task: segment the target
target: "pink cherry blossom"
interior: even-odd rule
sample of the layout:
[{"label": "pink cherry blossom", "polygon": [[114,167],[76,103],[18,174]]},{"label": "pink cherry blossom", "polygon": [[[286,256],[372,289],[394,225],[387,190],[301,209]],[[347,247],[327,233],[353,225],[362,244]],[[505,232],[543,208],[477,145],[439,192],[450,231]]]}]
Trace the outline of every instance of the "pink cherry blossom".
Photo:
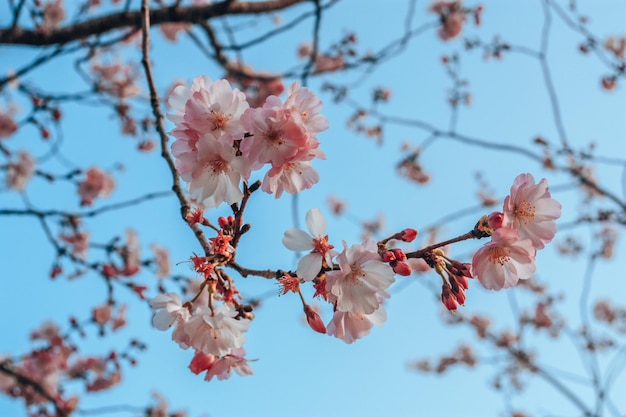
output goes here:
[{"label": "pink cherry blossom", "polygon": [[[166,116],[180,128],[186,128],[194,130],[200,135],[209,135],[216,139],[223,138],[227,143],[243,137],[244,131],[239,122],[240,117],[249,106],[243,93],[237,89],[233,89],[227,80],[219,80],[212,82],[210,78],[205,76],[201,76],[194,79],[191,87],[180,85],[175,88],[168,99],[168,103],[177,112]],[[175,131],[171,133],[177,137]]]},{"label": "pink cherry blossom", "polygon": [[247,330],[251,322],[249,319],[236,319],[237,312],[234,308],[227,304],[223,304],[212,309],[208,307],[202,306],[197,307],[190,318],[185,324],[184,330],[189,337],[188,345],[206,354],[212,354],[218,356],[229,354],[234,349],[242,347],[245,340],[244,334]]},{"label": "pink cherry blossom", "polygon": [[504,218],[502,223],[503,227],[508,227],[516,229],[521,239],[529,238],[536,249],[543,249],[545,244],[551,241],[556,233],[557,227],[555,220],[561,216],[561,206],[559,202],[551,198],[546,179],[542,179],[537,185],[532,175],[527,173],[519,175],[515,180],[511,188],[511,192],[504,202]]},{"label": "pink cherry blossom", "polygon": [[440,15],[441,21],[441,26],[438,31],[438,34],[441,39],[445,41],[450,40],[458,36],[462,31],[466,16],[460,0],[448,1],[438,0],[429,6],[429,11]]},{"label": "pink cherry blossom", "polygon": [[334,303],[337,311],[344,312],[350,312],[358,314],[371,314],[380,307],[381,297],[388,297],[385,291],[394,281],[394,273],[391,267],[383,261],[376,251],[375,242],[369,241],[362,245],[354,245],[348,248],[344,241],[344,251],[336,257],[341,269],[326,272],[326,288],[329,300]]},{"label": "pink cherry blossom", "polygon": [[233,370],[241,376],[251,375],[254,373],[248,364],[248,360],[244,358],[245,352],[243,348],[234,349],[231,353],[215,360],[207,371],[205,378],[206,381],[210,381],[215,376],[220,380],[228,379],[231,375]]},{"label": "pink cherry blossom", "polygon": [[520,239],[518,234],[514,229],[500,228],[493,232],[491,241],[485,245],[474,254],[472,261],[472,276],[477,277],[485,288],[498,290],[516,285],[519,279],[529,279],[535,271],[535,265],[534,260],[536,252],[530,239]]},{"label": "pink cherry blossom", "polygon": [[309,161],[296,161],[292,162],[288,162],[278,167],[273,167],[268,171],[264,177],[262,185],[262,190],[268,193],[273,193],[276,198],[280,198],[283,193],[296,194],[306,189],[310,188],[320,180],[319,173],[314,169]]},{"label": "pink cherry blossom", "polygon": [[269,162],[275,166],[279,166],[293,159],[295,155],[308,148],[308,132],[298,112],[282,107],[279,97],[269,96],[262,108],[249,109],[241,116],[241,122],[245,129],[252,134],[252,137],[246,138],[241,143],[242,154],[253,163],[253,168],[257,168]]},{"label": "pink cherry blossom", "polygon": [[28,183],[35,173],[36,162],[27,151],[20,151],[18,155],[18,160],[15,162],[10,162],[7,167],[6,183],[9,188],[12,188],[18,191],[23,191]]},{"label": "pink cherry blossom", "polygon": [[62,0],[55,0],[55,1],[47,3],[43,5],[43,22],[42,27],[46,29],[52,29],[58,27],[59,25],[66,17],[62,2]]},{"label": "pink cherry blossom", "polygon": [[91,205],[97,197],[108,197],[115,187],[115,182],[112,176],[96,167],[91,167],[86,173],[86,178],[78,184],[78,192],[81,197],[81,205]]},{"label": "pink cherry blossom", "polygon": [[349,312],[335,311],[332,319],[326,327],[326,333],[340,339],[349,344],[369,334],[373,325],[382,326],[386,319],[386,311],[381,304],[372,314],[368,314]]},{"label": "pink cherry blossom", "polygon": [[333,246],[328,243],[328,237],[326,234],[326,221],[319,209],[313,208],[306,213],[306,224],[310,234],[302,230],[293,228],[288,229],[284,234],[283,243],[288,249],[300,252],[311,251],[299,260],[297,268],[297,273],[298,277],[306,281],[312,281],[318,274],[322,268],[323,260],[327,266],[332,266],[332,257],[338,253],[332,250]]},{"label": "pink cherry blossom", "polygon": [[328,120],[320,113],[322,106],[322,102],[313,91],[305,87],[301,87],[298,82],[294,82],[289,88],[287,93],[288,95],[284,107],[292,109],[298,112],[310,135],[314,136],[319,133],[327,129],[329,125]]},{"label": "pink cherry blossom", "polygon": [[0,139],[6,138],[11,136],[17,131],[18,127],[14,120],[12,116],[6,112],[0,111]]},{"label": "pink cherry blossom", "polygon": [[168,40],[174,42],[178,41],[178,32],[185,32],[192,27],[189,23],[177,22],[173,22],[171,23],[162,23],[159,27],[164,37]]},{"label": "pink cherry blossom", "polygon": [[156,312],[152,320],[153,325],[159,330],[166,330],[175,324],[179,325],[184,323],[189,319],[190,315],[189,310],[183,306],[180,296],[175,293],[167,293],[165,294],[159,294],[150,301],[151,308],[156,311]]},{"label": "pink cherry blossom", "polygon": [[214,208],[224,202],[230,205],[241,200],[244,196],[239,187],[242,180],[250,175],[250,167],[246,160],[237,156],[236,150],[232,145],[217,140],[210,136],[206,135],[199,138],[196,144],[197,150],[195,164],[190,171],[180,171],[182,178],[188,183],[188,187],[191,198],[207,208]]},{"label": "pink cherry blossom", "polygon": [[162,279],[167,277],[170,273],[170,264],[169,253],[167,249],[155,243],[150,246],[155,255],[155,263],[157,267],[157,270],[155,274],[157,278]]}]

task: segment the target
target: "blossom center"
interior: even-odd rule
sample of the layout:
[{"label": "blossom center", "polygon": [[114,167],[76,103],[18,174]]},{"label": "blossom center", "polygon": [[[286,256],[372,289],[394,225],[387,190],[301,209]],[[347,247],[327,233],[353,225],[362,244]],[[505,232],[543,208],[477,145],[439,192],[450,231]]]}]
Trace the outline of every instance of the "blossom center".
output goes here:
[{"label": "blossom center", "polygon": [[220,130],[224,130],[229,120],[230,120],[231,116],[223,113],[217,112],[214,110],[210,110],[209,120],[212,125],[211,131]]},{"label": "blossom center", "polygon": [[525,223],[529,223],[535,218],[536,207],[527,201],[525,200],[520,203],[520,204],[516,206],[514,212],[516,217]]},{"label": "blossom center", "polygon": [[365,272],[362,270],[361,266],[354,264],[352,265],[351,266],[351,271],[350,273],[346,275],[346,279],[351,283],[355,284],[359,282],[359,279],[366,276]]},{"label": "blossom center", "polygon": [[264,135],[265,139],[272,143],[274,146],[278,146],[283,144],[284,142],[283,138],[280,132],[276,130],[268,130],[270,131],[266,131]]},{"label": "blossom center", "polygon": [[508,255],[508,251],[501,247],[493,247],[489,252],[489,261],[490,263],[502,265],[501,266],[510,261],[510,257]]},{"label": "blossom center", "polygon": [[224,160],[220,158],[221,159],[212,160],[208,162],[208,166],[215,174],[219,174],[224,172],[227,171],[228,165],[228,163]]},{"label": "blossom center", "polygon": [[334,246],[329,244],[328,241],[328,235],[326,235],[326,236],[318,238],[314,238],[313,241],[313,248],[312,252],[314,253],[318,253],[322,255],[324,255],[330,250],[334,248]]}]

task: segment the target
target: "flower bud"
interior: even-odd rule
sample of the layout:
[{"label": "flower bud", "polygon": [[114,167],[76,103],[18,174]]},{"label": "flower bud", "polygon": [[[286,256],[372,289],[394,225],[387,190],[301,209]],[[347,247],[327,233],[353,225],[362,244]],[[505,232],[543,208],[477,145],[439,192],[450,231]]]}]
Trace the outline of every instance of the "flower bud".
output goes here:
[{"label": "flower bud", "polygon": [[442,289],[442,293],[441,298],[442,302],[446,308],[454,314],[458,306],[456,298],[452,292],[451,287],[447,284],[443,284]]},{"label": "flower bud", "polygon": [[306,316],[307,322],[312,329],[317,332],[324,334],[326,333],[326,329],[318,313],[312,308],[306,304],[304,306],[304,311]]},{"label": "flower bud", "polygon": [[399,261],[394,264],[396,265],[392,266],[392,268],[395,273],[402,276],[408,276],[412,273],[412,269],[410,265],[406,262],[403,261]]},{"label": "flower bud", "polygon": [[400,232],[395,235],[394,238],[400,240],[407,242],[411,242],[416,238],[418,234],[417,230],[411,228],[407,228]]}]

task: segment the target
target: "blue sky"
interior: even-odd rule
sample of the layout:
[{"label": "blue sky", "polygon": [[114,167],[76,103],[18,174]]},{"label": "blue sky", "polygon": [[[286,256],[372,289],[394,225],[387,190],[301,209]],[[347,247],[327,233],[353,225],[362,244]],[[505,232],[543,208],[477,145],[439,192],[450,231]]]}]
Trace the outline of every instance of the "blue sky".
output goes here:
[{"label": "blue sky", "polygon": [[[110,337],[99,339],[93,330],[80,344],[86,354],[123,346],[130,337],[137,337],[149,344],[136,369],[125,368],[123,384],[105,393],[90,395],[80,407],[88,409],[117,404],[145,406],[153,390],[165,395],[175,409],[185,409],[193,416],[289,416],[308,417],[344,415],[375,416],[502,416],[508,405],[491,388],[493,353],[483,348],[477,351],[487,365],[471,371],[461,367],[442,377],[418,374],[406,368],[408,361],[452,352],[460,342],[473,340],[467,329],[441,324],[445,313],[428,286],[440,284],[435,274],[398,278],[387,305],[388,319],[383,328],[375,328],[369,336],[350,345],[315,333],[303,324],[300,301],[295,295],[277,296],[277,284],[259,278],[237,279],[238,288],[245,296],[267,296],[247,334],[246,349],[256,375],[207,383],[186,369],[193,353],[181,350],[166,334],[150,327],[151,312],[129,293],[117,290],[120,302],[131,302],[128,314],[132,324]],[[388,126],[382,146],[345,128],[351,110],[333,104],[329,96],[321,93],[323,81],[340,82],[362,79],[352,98],[366,104],[373,89],[382,86],[392,89],[392,101],[378,107],[382,114],[422,120],[446,130],[451,114],[445,95],[450,87],[440,57],[461,52],[460,76],[468,80],[474,103],[459,110],[457,131],[469,136],[534,149],[531,140],[539,135],[557,144],[558,137],[538,62],[520,53],[505,54],[503,60],[484,60],[480,51],[463,52],[461,38],[444,44],[432,30],[414,39],[401,55],[377,67],[371,75],[362,78],[358,71],[310,79],[310,86],[324,101],[330,129],[318,136],[328,159],[314,162],[322,181],[298,197],[300,224],[309,208],[319,207],[327,217],[330,242],[338,246],[360,242],[360,226],[346,217],[332,217],[325,201],[332,194],[348,201],[350,215],[367,220],[386,213],[384,236],[410,226],[422,231],[439,218],[477,204],[475,173],[480,171],[498,197],[505,197],[516,174],[531,171],[537,179],[546,176],[554,187],[573,183],[566,175],[542,171],[540,165],[518,155],[464,145],[440,137],[424,154],[423,165],[432,176],[432,182],[420,187],[395,175],[395,163],[402,158],[401,145],[405,140],[417,145],[429,137],[426,132],[404,126]],[[105,301],[105,286],[95,276],[51,281],[46,279],[54,253],[34,218],[0,217],[0,229],[6,237],[0,269],[0,305],[5,316],[0,322],[0,351],[15,356],[29,349],[28,333],[46,319],[65,323],[70,315],[87,318],[92,307]],[[576,49],[582,38],[553,16],[548,58],[569,142],[577,150],[595,140],[597,155],[623,158],[626,154],[625,98],[623,85],[608,94],[598,86],[606,70],[594,57],[582,55]],[[170,186],[169,172],[157,152],[142,154],[135,152],[135,142],[119,135],[111,110],[82,105],[64,106],[63,156],[84,168],[95,164],[112,170],[118,161],[126,168],[115,173],[118,186],[111,199],[99,201],[95,207],[126,200],[140,193],[167,190]],[[153,241],[169,248],[174,274],[194,275],[184,260],[200,250],[189,230],[179,221],[176,200],[171,197],[132,207],[122,213],[108,213],[86,222],[94,240],[103,243],[129,226],[138,231],[145,254]],[[377,50],[402,34],[407,1],[391,0],[382,8],[380,2],[347,0],[330,9],[322,21],[321,44],[324,48],[354,30],[358,51]],[[254,227],[238,248],[239,262],[252,268],[294,268],[297,260],[280,242],[285,229],[293,226],[291,198],[256,194],[245,218]],[[512,45],[539,48],[543,15],[541,2],[485,0],[482,26],[467,24],[463,35],[489,41],[497,34]],[[219,78],[222,74],[186,40],[176,45],[167,42],[154,30],[154,72],[162,93],[175,78],[189,81],[199,74]],[[553,246],[538,254],[537,278],[569,296],[562,302],[564,314],[576,324],[585,261],[559,259]],[[298,43],[310,39],[311,25],[305,25],[243,55],[259,70],[278,71],[295,66]],[[496,328],[513,328],[512,299],[524,306],[524,291],[489,292],[473,281],[463,313],[492,313]],[[531,385],[525,395],[512,399],[512,407],[536,415],[572,415],[576,411],[550,387],[539,382]],[[609,35],[624,35],[625,3],[581,1],[578,8],[590,14],[590,31],[603,39]],[[76,209],[78,200],[73,185],[63,183],[51,185],[37,178],[27,188],[28,197],[37,208]],[[540,334],[527,342],[541,352],[540,360],[576,374],[585,374],[576,352],[567,341],[555,342]],[[26,78],[56,92],[85,88],[73,74],[70,60],[62,60]],[[624,293],[625,283],[615,278],[624,269],[624,258],[599,266],[591,287],[591,297]],[[573,190],[553,193],[563,203],[562,225],[590,209]],[[621,198],[626,197],[622,167],[599,167],[597,177]],[[28,127],[5,143],[13,149],[30,148],[38,155],[45,153],[34,128]],[[38,51],[0,48],[0,73],[25,63]],[[466,233],[485,212],[477,211],[471,215],[457,217],[442,230],[442,239]],[[0,415],[24,415],[22,404],[0,396]],[[0,207],[23,207],[21,197],[4,189],[0,194]],[[576,229],[586,248],[593,248],[597,225]],[[452,247],[452,255],[466,258],[483,243],[473,242]],[[427,3],[418,2],[414,27],[436,19],[426,12]],[[61,173],[69,168],[61,162],[49,161],[46,170]],[[119,55],[139,61],[137,51],[132,45]],[[306,5],[280,15],[284,21],[310,7]],[[228,211],[221,207],[206,214],[213,220]],[[245,39],[260,29],[255,26],[238,35]],[[154,278],[145,273],[142,281],[154,284]],[[326,307],[323,320],[328,321],[332,313]],[[258,26],[274,24],[265,17]],[[624,399],[614,398],[624,411]]]}]

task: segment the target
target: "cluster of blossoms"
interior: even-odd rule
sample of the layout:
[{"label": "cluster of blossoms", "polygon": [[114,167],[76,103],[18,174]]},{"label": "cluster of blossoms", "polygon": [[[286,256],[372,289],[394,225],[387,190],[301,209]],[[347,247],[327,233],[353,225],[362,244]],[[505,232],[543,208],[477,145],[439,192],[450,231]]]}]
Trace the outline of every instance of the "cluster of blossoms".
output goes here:
[{"label": "cluster of blossoms", "polygon": [[187,183],[191,199],[207,208],[216,207],[223,202],[230,204],[240,201],[243,197],[239,184],[249,179],[252,172],[266,165],[270,166],[263,180],[262,189],[279,197],[285,192],[293,194],[309,188],[319,180],[319,174],[312,168],[311,159],[325,157],[315,136],[329,126],[326,118],[319,113],[322,103],[310,89],[300,87],[297,82],[289,86],[285,103],[275,96],[268,96],[262,107],[250,107],[243,92],[232,88],[227,80],[213,82],[207,77],[196,77],[191,87],[177,86],[169,97],[169,103],[176,112],[167,116],[176,125],[171,134],[177,139],[171,146],[178,172]]},{"label": "cluster of blossoms", "polygon": [[19,152],[16,160],[9,163],[7,167],[6,184],[8,187],[22,192],[35,173],[36,167],[36,162],[27,151],[22,151]]},{"label": "cluster of blossoms", "polygon": [[431,4],[428,10],[439,15],[441,22],[441,26],[438,31],[438,35],[442,40],[447,41],[456,38],[461,33],[468,14],[474,15],[474,21],[476,25],[480,24],[483,7],[480,5],[473,9],[464,8],[460,0],[447,1],[439,0]]},{"label": "cluster of blossoms", "polygon": [[252,373],[244,356],[244,352],[242,348],[245,338],[244,333],[248,330],[251,320],[245,317],[245,313],[236,310],[232,303],[224,302],[216,306],[209,306],[188,302],[183,304],[177,293],[165,293],[157,296],[150,301],[151,306],[156,312],[153,318],[153,325],[160,330],[166,330],[173,326],[172,339],[178,343],[181,348],[186,349],[191,347],[196,351],[189,368],[196,374],[207,370],[205,380],[210,380],[214,375],[221,379],[226,378],[233,369],[241,375],[247,375]]},{"label": "cluster of blossoms", "polygon": [[[77,409],[79,396],[67,396],[63,389],[63,384],[69,381],[76,381],[83,384],[87,391],[92,392],[108,389],[121,381],[121,366],[117,353],[113,352],[103,357],[93,356],[79,356],[75,347],[66,340],[57,326],[51,322],[47,322],[31,333],[30,339],[40,346],[17,359],[0,356],[0,366],[4,369],[0,374],[0,391],[14,397],[22,397],[27,405],[35,411],[32,415],[45,416],[70,415]],[[55,411],[46,408],[46,404],[53,402]]]},{"label": "cluster of blossoms", "polygon": [[78,184],[78,193],[81,198],[81,205],[91,205],[96,198],[101,197],[108,197],[115,187],[115,181],[111,175],[103,171],[97,167],[91,167],[85,172],[86,178]]},{"label": "cluster of blossoms", "polygon": [[537,250],[543,249],[545,245],[553,239],[557,229],[556,221],[561,215],[561,204],[552,198],[545,178],[536,184],[533,176],[528,173],[519,175],[515,180],[504,202],[503,212],[494,212],[481,221],[491,233],[491,240],[474,254],[472,261],[472,275],[480,280],[485,288],[497,290],[515,285],[521,279],[529,279],[535,271],[535,258]]},{"label": "cluster of blossoms", "polygon": [[[315,281],[316,296],[320,296],[333,305],[333,317],[325,328],[316,314],[305,303],[305,312],[309,323],[314,330],[334,336],[350,344],[369,333],[374,324],[381,326],[387,318],[382,302],[390,296],[386,290],[394,281],[395,269],[404,275],[410,274],[410,266],[400,258],[399,252],[385,251],[382,256],[376,243],[370,240],[363,243],[349,246],[343,241],[343,250],[340,254],[328,242],[325,220],[319,209],[311,209],[306,216],[306,224],[310,233],[294,228],[289,229],[284,233],[283,242],[288,249],[296,251],[311,251],[301,258],[297,266],[296,275],[304,281]],[[288,285],[293,292],[300,292],[297,283],[298,278],[287,276],[280,281],[286,289]],[[407,241],[413,240],[417,233],[411,229],[406,229],[411,231],[394,237]]]}]

